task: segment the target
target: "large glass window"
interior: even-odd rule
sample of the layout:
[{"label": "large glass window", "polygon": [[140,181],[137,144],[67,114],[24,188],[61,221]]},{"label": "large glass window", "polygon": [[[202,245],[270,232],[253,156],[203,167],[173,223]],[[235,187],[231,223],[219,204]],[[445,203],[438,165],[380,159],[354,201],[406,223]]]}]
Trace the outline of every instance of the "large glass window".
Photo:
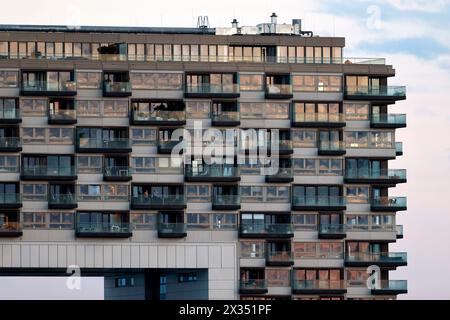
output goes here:
[{"label": "large glass window", "polygon": [[304,92],[342,92],[342,76],[324,75],[292,75],[293,83],[293,91]]},{"label": "large glass window", "polygon": [[101,86],[101,72],[90,72],[78,71],[77,74],[77,87],[81,89],[99,89]]},{"label": "large glass window", "polygon": [[361,186],[356,186],[348,187],[347,185],[346,189],[346,193],[347,203],[353,203],[357,204],[360,203],[364,203],[362,204],[368,203],[369,199],[369,187]]},{"label": "large glass window", "polygon": [[16,71],[4,71],[0,70],[0,88],[14,88],[18,87],[18,72]]},{"label": "large glass window", "polygon": [[369,118],[369,104],[363,103],[344,103],[344,107],[345,119],[350,121],[354,120],[363,121],[367,121]]},{"label": "large glass window", "polygon": [[240,74],[240,90],[243,91],[262,91],[263,89],[263,75],[253,74]]},{"label": "large glass window", "polygon": [[317,131],[313,130],[307,130],[293,129],[292,132],[292,136],[293,146],[296,148],[315,148],[317,145]]},{"label": "large glass window", "polygon": [[211,200],[211,190],[210,186],[206,185],[186,185],[186,191],[187,201],[190,202],[210,202]]},{"label": "large glass window", "polygon": [[187,213],[187,225],[189,229],[194,230],[199,230],[210,229],[210,214],[208,213]]}]

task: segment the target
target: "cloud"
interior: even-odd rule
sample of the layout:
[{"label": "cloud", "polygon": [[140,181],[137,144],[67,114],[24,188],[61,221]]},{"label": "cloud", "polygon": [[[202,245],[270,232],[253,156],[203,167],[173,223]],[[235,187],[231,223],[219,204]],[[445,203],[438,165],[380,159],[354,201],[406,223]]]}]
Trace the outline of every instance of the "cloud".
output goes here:
[{"label": "cloud", "polygon": [[450,0],[380,0],[377,2],[385,3],[394,7],[399,10],[406,11],[412,11],[433,12],[439,12],[443,9],[450,5]]}]

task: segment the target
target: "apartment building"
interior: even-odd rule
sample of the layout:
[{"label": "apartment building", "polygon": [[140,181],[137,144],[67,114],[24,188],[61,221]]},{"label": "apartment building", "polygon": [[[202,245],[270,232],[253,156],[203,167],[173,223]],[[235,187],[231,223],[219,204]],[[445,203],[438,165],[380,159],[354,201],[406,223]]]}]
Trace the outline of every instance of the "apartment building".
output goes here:
[{"label": "apartment building", "polygon": [[[104,276],[106,299],[297,299],[393,299],[407,291],[406,281],[392,279],[391,271],[407,264],[407,253],[393,253],[388,246],[403,237],[403,227],[396,224],[396,214],[407,209],[406,197],[392,197],[392,188],[406,181],[406,170],[391,168],[390,161],[402,155],[402,143],[396,140],[395,129],[406,127],[406,115],[390,113],[397,101],[406,99],[405,87],[389,86],[396,70],[383,59],[349,58],[344,56],[345,38],[321,37],[302,29],[299,18],[288,24],[278,24],[275,13],[269,22],[246,28],[234,20],[231,28],[134,28],[116,27],[0,26],[0,276],[64,276],[69,266],[80,266],[82,276]],[[244,131],[254,129],[259,138],[252,142],[237,134],[231,143],[233,150],[246,155],[262,147],[275,154],[270,138],[272,132],[278,132],[279,169],[275,174],[261,175],[264,160],[209,165],[201,158],[174,157],[171,152],[179,142],[171,139],[178,128],[192,132],[197,124],[207,129]],[[379,266],[372,285],[367,285],[369,266]]]}]

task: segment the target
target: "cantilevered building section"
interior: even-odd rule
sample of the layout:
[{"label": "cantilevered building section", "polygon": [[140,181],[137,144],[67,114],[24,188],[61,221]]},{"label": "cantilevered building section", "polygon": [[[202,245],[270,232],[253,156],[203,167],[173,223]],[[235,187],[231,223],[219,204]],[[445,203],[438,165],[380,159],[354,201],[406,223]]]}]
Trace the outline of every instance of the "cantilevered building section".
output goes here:
[{"label": "cantilevered building section", "polygon": [[[397,212],[407,210],[406,198],[391,196],[392,188],[406,181],[406,170],[391,168],[390,161],[403,154],[402,143],[396,140],[395,130],[406,126],[406,115],[390,113],[397,101],[406,99],[406,88],[389,85],[396,71],[382,59],[348,58],[344,56],[345,38],[320,37],[302,29],[299,18],[288,24],[279,24],[274,13],[270,22],[247,28],[234,21],[231,28],[132,28],[116,27],[0,26],[0,276],[66,276],[67,266],[79,266],[83,276],[105,276],[105,299],[393,299],[407,291],[406,281],[392,279],[392,271],[407,264],[406,253],[390,252],[390,244],[403,237],[403,227],[396,224]],[[274,175],[261,175],[261,163],[246,163],[208,164],[197,158],[184,162],[170,155],[178,141],[171,141],[172,133],[183,127],[191,131],[197,122],[205,129],[249,129],[279,131],[279,171]],[[261,146],[273,152],[269,134],[253,143],[237,135],[231,147],[246,155]],[[380,267],[379,281],[367,284],[368,266]]]}]

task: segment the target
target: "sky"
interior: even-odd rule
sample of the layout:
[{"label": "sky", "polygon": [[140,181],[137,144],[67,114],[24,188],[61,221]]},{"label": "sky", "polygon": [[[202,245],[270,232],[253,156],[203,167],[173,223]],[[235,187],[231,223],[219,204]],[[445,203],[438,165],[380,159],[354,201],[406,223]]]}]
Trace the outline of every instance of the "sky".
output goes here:
[{"label": "sky", "polygon": [[348,57],[383,57],[396,68],[397,74],[389,85],[407,85],[407,100],[390,107],[390,113],[407,113],[409,128],[397,130],[397,141],[403,141],[405,155],[390,164],[391,168],[408,170],[408,183],[397,187],[393,195],[408,196],[408,211],[399,213],[397,224],[404,224],[406,238],[391,246],[391,251],[408,252],[408,267],[403,267],[392,273],[392,279],[408,279],[409,295],[400,295],[399,299],[450,299],[450,276],[445,275],[450,268],[450,233],[450,210],[447,202],[450,192],[450,0],[289,0],[238,0],[216,1],[207,0],[167,1],[118,0],[12,1],[0,0],[0,24],[47,24],[70,25],[161,26],[196,27],[198,16],[208,16],[211,27],[230,26],[231,19],[236,18],[240,24],[250,26],[269,21],[270,14],[276,11],[279,23],[290,23],[293,18],[303,18],[303,28],[321,36],[346,36],[346,48],[343,54]]}]

